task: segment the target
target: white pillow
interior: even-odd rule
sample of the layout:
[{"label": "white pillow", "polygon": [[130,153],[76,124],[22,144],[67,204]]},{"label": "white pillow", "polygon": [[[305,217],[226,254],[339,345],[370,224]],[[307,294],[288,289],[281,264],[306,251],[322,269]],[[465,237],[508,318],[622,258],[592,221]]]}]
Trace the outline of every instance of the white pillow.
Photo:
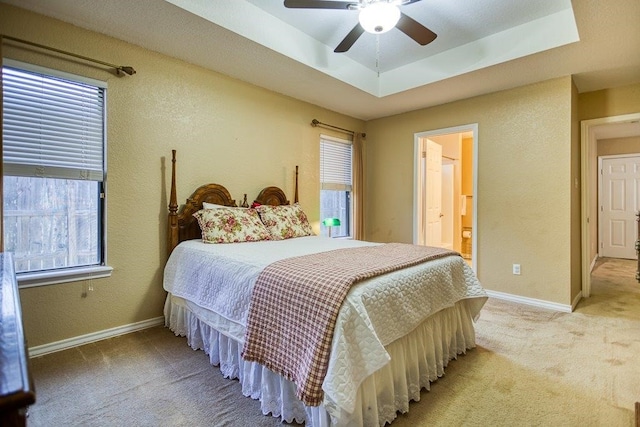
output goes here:
[{"label": "white pillow", "polygon": [[203,205],[203,209],[211,209],[226,208],[227,206],[216,204],[205,202],[203,202],[202,205]]}]

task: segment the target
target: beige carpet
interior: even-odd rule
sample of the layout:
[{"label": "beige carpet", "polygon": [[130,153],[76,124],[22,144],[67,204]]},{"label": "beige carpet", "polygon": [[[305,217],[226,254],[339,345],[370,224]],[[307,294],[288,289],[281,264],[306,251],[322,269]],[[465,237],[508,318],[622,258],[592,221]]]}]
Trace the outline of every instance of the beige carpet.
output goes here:
[{"label": "beige carpet", "polygon": [[[393,426],[630,426],[634,423],[634,402],[640,400],[640,287],[635,280],[635,263],[631,261],[608,260],[599,263],[594,271],[591,298],[582,301],[574,313],[559,313],[496,300],[488,302],[477,325],[477,347],[449,364],[445,376],[433,384],[430,392],[423,391],[421,401],[412,404],[408,414],[399,415]],[[29,426],[281,426],[277,419],[261,415],[258,402],[241,396],[239,382],[223,379],[218,370],[210,366],[207,356],[188,347],[184,338],[176,337],[165,328],[158,327],[32,359],[31,367],[36,381],[37,403],[30,409]]]}]

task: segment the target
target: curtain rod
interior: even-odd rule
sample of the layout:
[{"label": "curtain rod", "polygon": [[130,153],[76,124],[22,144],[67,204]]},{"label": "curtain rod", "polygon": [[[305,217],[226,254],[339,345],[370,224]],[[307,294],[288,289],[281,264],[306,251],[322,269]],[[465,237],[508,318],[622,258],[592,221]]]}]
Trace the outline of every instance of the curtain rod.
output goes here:
[{"label": "curtain rod", "polygon": [[52,51],[61,54],[81,59],[82,60],[99,64],[108,67],[115,68],[117,76],[132,75],[137,72],[130,66],[120,66],[77,54],[43,45],[12,37],[4,35],[0,35],[0,42],[6,40],[35,47],[41,49]]},{"label": "curtain rod", "polygon": [[[348,134],[354,135],[357,133],[354,131],[350,130],[339,127],[321,122],[316,119],[313,119],[310,126],[317,127],[319,126],[329,128],[341,131]],[[361,135],[363,138],[367,136],[365,135],[367,134],[363,133]]]}]

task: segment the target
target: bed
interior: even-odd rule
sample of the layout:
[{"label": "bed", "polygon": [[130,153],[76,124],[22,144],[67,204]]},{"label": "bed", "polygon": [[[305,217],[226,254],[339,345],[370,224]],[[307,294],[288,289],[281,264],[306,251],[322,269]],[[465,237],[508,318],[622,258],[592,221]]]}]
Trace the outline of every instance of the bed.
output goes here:
[{"label": "bed", "polygon": [[[191,348],[204,350],[225,377],[239,379],[244,395],[260,401],[262,412],[286,421],[315,426],[361,425],[374,426],[392,422],[399,412],[408,412],[410,400],[420,401],[420,391],[442,375],[448,362],[475,346],[475,334],[473,325],[487,297],[471,269],[460,256],[447,254],[361,281],[350,287],[340,307],[331,331],[327,365],[322,377],[320,402],[309,403],[300,393],[300,384],[287,378],[289,371],[277,373],[246,356],[255,326],[251,324],[258,286],[266,270],[277,263],[305,257],[340,253],[344,251],[378,250],[383,244],[328,238],[309,235],[283,239],[219,244],[203,243],[204,235],[195,216],[217,209],[221,212],[232,211],[237,205],[223,185],[207,184],[196,189],[179,210],[176,195],[174,150],[172,162],[172,184],[169,209],[169,258],[165,267],[164,284],[167,295],[164,311],[166,324],[176,335],[185,336]],[[290,206],[285,193],[277,187],[266,187],[255,199],[254,205],[273,206]],[[278,315],[283,318],[296,309],[289,309]],[[297,206],[297,173],[296,169],[296,189],[293,206]]]}]

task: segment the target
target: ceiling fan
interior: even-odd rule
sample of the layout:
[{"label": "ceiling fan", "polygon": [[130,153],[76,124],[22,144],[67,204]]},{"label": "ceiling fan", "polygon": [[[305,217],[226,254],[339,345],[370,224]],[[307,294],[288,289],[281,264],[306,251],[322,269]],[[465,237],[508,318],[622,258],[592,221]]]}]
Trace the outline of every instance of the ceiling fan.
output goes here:
[{"label": "ceiling fan", "polygon": [[363,0],[343,1],[321,0],[284,0],[284,7],[291,8],[328,9],[347,10],[359,10],[359,21],[356,25],[333,51],[340,53],[348,51],[357,40],[365,31],[375,34],[380,34],[388,31],[395,27],[423,46],[432,42],[437,37],[435,33],[400,11],[399,6],[415,3],[421,0]]}]

